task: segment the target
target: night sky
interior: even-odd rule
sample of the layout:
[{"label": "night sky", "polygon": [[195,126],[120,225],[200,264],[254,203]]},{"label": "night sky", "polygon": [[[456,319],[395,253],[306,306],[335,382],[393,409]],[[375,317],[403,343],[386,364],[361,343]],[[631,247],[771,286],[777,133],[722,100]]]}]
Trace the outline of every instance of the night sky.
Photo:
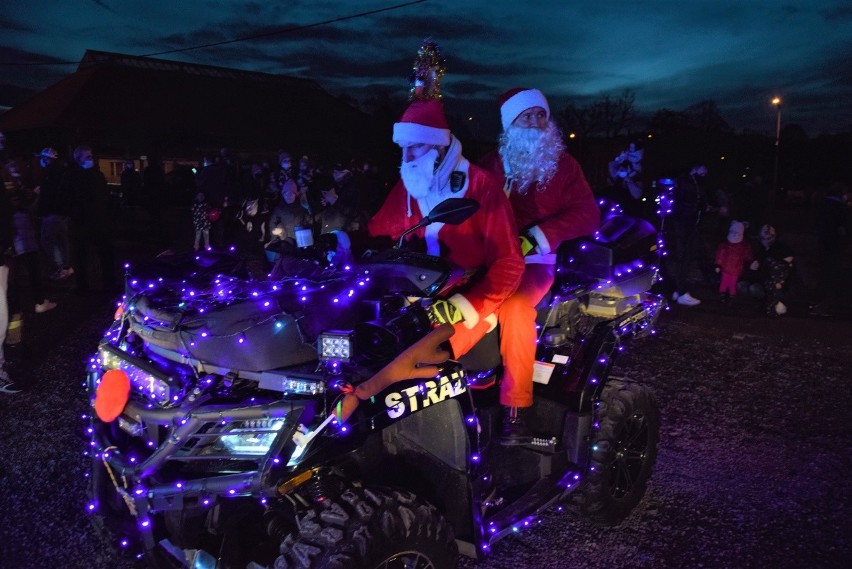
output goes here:
[{"label": "night sky", "polygon": [[[359,101],[380,90],[404,96],[410,67],[420,41],[428,36],[439,44],[448,66],[442,85],[448,110],[497,123],[496,96],[514,86],[539,87],[557,110],[569,102],[581,106],[606,94],[617,97],[626,89],[634,91],[637,110],[648,115],[661,108],[680,110],[703,100],[713,99],[732,128],[774,134],[775,110],[769,102],[773,96],[783,97],[782,122],[800,124],[809,135],[852,130],[852,4],[847,0],[657,0],[626,2],[479,0],[396,0],[249,2],[202,0],[161,1],[101,0],[58,2],[51,0],[4,0],[0,21],[0,105],[7,106],[73,72],[86,49],[145,55],[288,30],[256,39],[155,57],[310,78],[334,94],[348,93]],[[360,16],[351,16],[394,7],[398,8]]]}]

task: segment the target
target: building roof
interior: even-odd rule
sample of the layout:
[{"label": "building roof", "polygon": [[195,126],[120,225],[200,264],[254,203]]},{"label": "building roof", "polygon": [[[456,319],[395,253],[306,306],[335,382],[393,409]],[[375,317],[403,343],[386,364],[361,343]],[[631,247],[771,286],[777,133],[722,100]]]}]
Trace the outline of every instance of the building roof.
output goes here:
[{"label": "building roof", "polygon": [[126,153],[169,152],[226,146],[249,150],[288,148],[298,151],[331,152],[348,148],[379,148],[390,133],[380,133],[368,116],[325,91],[313,80],[90,50],[85,53],[76,71],[0,116],[0,130],[28,139],[41,135],[44,143],[72,145],[85,142],[97,148],[109,147]]}]

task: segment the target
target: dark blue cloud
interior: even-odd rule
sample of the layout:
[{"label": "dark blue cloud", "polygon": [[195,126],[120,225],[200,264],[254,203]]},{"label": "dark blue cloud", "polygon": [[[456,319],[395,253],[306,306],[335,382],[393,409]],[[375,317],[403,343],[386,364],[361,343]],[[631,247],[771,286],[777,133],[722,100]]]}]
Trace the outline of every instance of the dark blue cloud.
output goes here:
[{"label": "dark blue cloud", "polygon": [[[365,0],[355,3],[338,0],[294,0],[286,3],[203,0],[144,4],[127,0],[95,0],[89,3],[57,3],[49,9],[33,10],[28,0],[5,0],[0,60],[19,62],[78,60],[87,48],[134,54],[156,53],[254,36],[265,36],[254,40],[161,56],[165,58],[311,78],[333,92],[362,96],[383,88],[405,95],[408,72],[419,42],[429,35],[442,46],[448,65],[443,84],[449,102],[467,110],[473,102],[489,102],[507,87],[523,85],[539,87],[560,106],[569,101],[579,105],[606,94],[616,96],[626,88],[636,92],[636,107],[646,115],[661,107],[681,109],[702,100],[713,99],[734,128],[769,131],[767,99],[776,93],[785,98],[785,115],[800,122],[809,133],[846,128],[852,121],[849,62],[852,58],[852,5],[843,0],[788,0],[778,3],[732,0],[573,2],[552,0],[524,3],[513,0],[432,0],[356,19],[341,18],[398,4],[403,0]],[[66,66],[25,71],[7,66],[0,68],[1,82],[19,89],[41,89],[74,68]],[[310,25],[336,19],[340,21],[320,26]]]}]

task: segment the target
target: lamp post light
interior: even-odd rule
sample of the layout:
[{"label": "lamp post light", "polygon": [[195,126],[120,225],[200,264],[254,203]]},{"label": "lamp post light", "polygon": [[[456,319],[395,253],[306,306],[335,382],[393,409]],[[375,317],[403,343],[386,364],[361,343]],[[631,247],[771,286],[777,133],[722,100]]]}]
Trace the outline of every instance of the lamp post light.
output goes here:
[{"label": "lamp post light", "polygon": [[781,98],[776,96],[771,101],[772,105],[774,105],[776,109],[776,124],[775,147],[774,159],[773,180],[772,191],[769,197],[769,211],[772,213],[778,188],[778,176],[779,162],[780,140],[781,118]]}]

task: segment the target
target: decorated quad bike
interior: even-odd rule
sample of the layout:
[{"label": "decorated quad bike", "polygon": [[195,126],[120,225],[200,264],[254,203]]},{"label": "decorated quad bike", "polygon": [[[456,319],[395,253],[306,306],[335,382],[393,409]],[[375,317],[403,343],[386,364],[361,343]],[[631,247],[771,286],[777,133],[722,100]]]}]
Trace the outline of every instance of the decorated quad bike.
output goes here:
[{"label": "decorated quad bike", "polygon": [[[441,349],[452,327],[433,328],[426,306],[458,286],[465,278],[444,260],[397,247],[347,265],[335,266],[305,257],[290,260],[284,277],[264,282],[246,279],[238,258],[212,253],[162,258],[128,275],[125,297],[90,366],[87,383],[92,402],[92,508],[112,531],[152,567],[378,568],[383,567],[454,568],[458,553],[481,558],[496,541],[529,525],[542,511],[560,504],[605,525],[620,522],[642,498],[655,461],[660,417],[651,393],[637,382],[610,376],[614,356],[626,341],[650,333],[664,301],[648,292],[657,277],[657,233],[648,221],[612,214],[593,238],[575,240],[560,247],[557,280],[540,310],[534,405],[526,418],[535,437],[530,445],[500,446],[499,355],[495,331],[457,362]],[[472,200],[447,200],[421,222],[461,223],[479,207]]]}]

